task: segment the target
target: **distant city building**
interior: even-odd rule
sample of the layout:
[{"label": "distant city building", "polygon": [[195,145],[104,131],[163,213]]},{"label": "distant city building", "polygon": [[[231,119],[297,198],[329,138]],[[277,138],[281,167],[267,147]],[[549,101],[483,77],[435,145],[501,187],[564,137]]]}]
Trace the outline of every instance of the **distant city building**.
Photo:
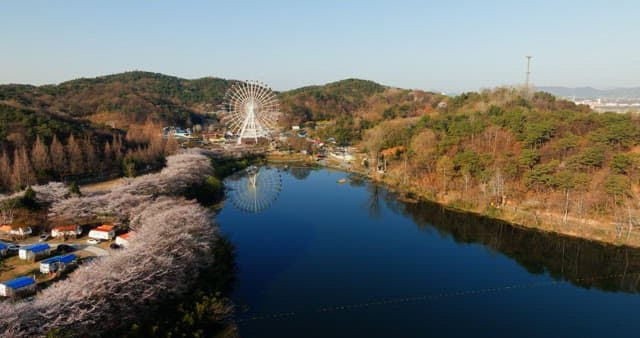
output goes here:
[{"label": "distant city building", "polygon": [[576,104],[589,106],[592,109],[599,112],[617,112],[621,113],[630,112],[636,112],[640,111],[640,98],[573,98],[569,99]]}]

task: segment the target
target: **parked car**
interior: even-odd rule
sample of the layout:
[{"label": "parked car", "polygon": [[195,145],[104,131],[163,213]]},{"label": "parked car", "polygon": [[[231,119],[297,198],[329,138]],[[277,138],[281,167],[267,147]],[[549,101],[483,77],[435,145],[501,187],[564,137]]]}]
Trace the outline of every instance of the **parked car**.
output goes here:
[{"label": "parked car", "polygon": [[66,244],[59,244],[55,251],[58,253],[67,253],[75,251],[76,249],[77,248],[72,245]]},{"label": "parked car", "polygon": [[96,239],[89,239],[87,242],[88,244],[95,245],[100,243],[100,241]]},{"label": "parked car", "polygon": [[15,252],[19,251],[20,247],[20,245],[18,244],[8,244],[8,250],[11,251],[17,251]]},{"label": "parked car", "polygon": [[44,242],[48,240],[49,238],[50,240],[50,235],[46,233],[44,233],[39,236],[39,242]]}]

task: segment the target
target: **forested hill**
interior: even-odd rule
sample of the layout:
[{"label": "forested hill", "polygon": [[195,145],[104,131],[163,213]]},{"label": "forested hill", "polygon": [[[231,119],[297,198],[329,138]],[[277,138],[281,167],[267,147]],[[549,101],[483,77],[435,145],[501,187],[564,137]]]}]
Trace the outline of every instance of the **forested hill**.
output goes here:
[{"label": "forested hill", "polygon": [[[150,117],[168,124],[188,125],[200,122],[201,114],[218,110],[228,88],[236,81],[210,77],[191,80],[155,73],[135,71],[101,77],[80,79],[64,82],[58,85],[33,86],[27,85],[0,85],[0,102],[67,117],[80,118],[120,128],[124,128],[132,123],[142,123]],[[373,119],[381,117],[385,109],[390,108],[399,115],[407,116],[416,114],[426,106],[433,106],[443,98],[431,93],[386,87],[371,81],[348,79],[319,86],[310,86],[279,93],[281,100],[281,109],[285,115],[287,123],[301,123],[306,121],[338,118],[355,114],[368,115]]]},{"label": "forested hill", "polygon": [[69,117],[86,119],[98,123],[104,123],[116,127],[124,127],[132,123],[143,122],[149,117],[168,123],[189,124],[198,119],[201,112],[216,110],[215,104],[222,102],[224,94],[232,81],[216,78],[204,78],[193,80],[187,80],[161,74],[136,71],[88,79],[80,79],[64,82],[58,85],[33,86],[23,85],[0,85],[0,101],[33,109]]},{"label": "forested hill", "polygon": [[356,117],[372,121],[392,117],[406,117],[419,115],[431,111],[445,97],[438,94],[416,90],[412,90],[387,87],[371,81],[355,79],[348,79],[331,83],[320,86],[314,86],[304,87],[281,93],[282,110],[291,123],[301,123],[307,121],[330,120],[335,119]]}]

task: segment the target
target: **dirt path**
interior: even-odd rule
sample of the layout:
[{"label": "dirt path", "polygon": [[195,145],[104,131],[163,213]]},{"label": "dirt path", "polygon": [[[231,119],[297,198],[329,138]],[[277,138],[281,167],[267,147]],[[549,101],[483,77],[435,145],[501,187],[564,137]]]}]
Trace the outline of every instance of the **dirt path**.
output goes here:
[{"label": "dirt path", "polygon": [[80,186],[81,193],[89,193],[107,191],[112,189],[115,187],[122,185],[127,181],[123,178],[117,178],[111,180],[95,183]]}]

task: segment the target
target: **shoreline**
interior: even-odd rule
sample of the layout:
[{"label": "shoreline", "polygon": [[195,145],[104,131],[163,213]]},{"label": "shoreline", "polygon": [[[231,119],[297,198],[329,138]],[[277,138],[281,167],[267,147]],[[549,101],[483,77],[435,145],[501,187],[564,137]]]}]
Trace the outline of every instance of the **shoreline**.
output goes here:
[{"label": "shoreline", "polygon": [[[414,185],[402,186],[397,180],[388,175],[381,176],[352,169],[347,170],[339,165],[333,165],[329,162],[320,163],[307,159],[302,161],[297,157],[287,162],[283,155],[273,162],[267,154],[266,159],[268,163],[280,164],[287,163],[306,163],[314,166],[333,169],[348,173],[352,173],[364,176],[377,184],[381,184],[387,188],[399,194],[398,199],[403,202],[408,203],[428,202],[437,204],[451,211],[474,214],[479,217],[485,217],[493,220],[506,222],[515,227],[528,230],[540,231],[546,233],[580,239],[618,247],[640,248],[640,236],[630,231],[613,229],[596,225],[601,223],[596,220],[584,218],[579,224],[573,223],[562,224],[562,216],[557,216],[551,213],[539,211],[531,212],[518,208],[519,204],[514,206],[506,206],[494,209],[498,212],[492,215],[477,209],[460,207],[428,196]],[[621,239],[616,233],[624,235]],[[551,223],[554,219],[560,221]],[[405,196],[410,194],[414,196]]]}]

